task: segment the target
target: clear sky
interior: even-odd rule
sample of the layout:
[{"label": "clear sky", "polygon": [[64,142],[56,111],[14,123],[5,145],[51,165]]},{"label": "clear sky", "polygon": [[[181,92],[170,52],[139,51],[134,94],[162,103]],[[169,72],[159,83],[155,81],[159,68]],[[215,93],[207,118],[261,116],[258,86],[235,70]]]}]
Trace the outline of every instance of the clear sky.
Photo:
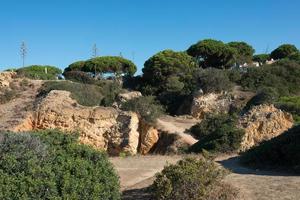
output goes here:
[{"label": "clear sky", "polygon": [[121,52],[124,57],[132,59],[134,54],[134,61],[138,67],[140,72],[146,59],[159,51],[166,49],[185,50],[192,44],[200,40],[208,38],[219,39],[225,42],[236,41],[245,41],[249,43],[256,49],[256,53],[262,53],[270,51],[282,43],[293,43],[300,49],[300,0],[187,0],[0,0],[0,70],[10,67],[16,67],[21,66],[22,62],[19,51],[21,42],[25,41],[28,47],[28,53],[25,65],[36,64],[45,64],[58,66],[63,69],[73,62],[79,60],[89,59],[92,54],[92,47],[95,42],[98,46],[100,55],[117,55]]}]

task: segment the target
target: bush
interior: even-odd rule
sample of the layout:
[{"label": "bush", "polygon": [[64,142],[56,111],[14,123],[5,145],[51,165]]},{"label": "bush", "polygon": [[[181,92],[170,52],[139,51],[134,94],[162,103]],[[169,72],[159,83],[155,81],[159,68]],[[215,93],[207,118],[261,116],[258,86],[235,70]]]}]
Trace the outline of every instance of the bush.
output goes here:
[{"label": "bush", "polygon": [[217,69],[213,68],[209,68],[207,69],[201,69],[195,74],[195,78],[197,82],[199,87],[206,93],[214,92],[229,91],[233,88],[233,83],[230,81],[226,70]]},{"label": "bush", "polygon": [[0,133],[0,199],[6,200],[23,199],[116,199],[120,199],[118,178],[112,166],[109,162],[106,154],[95,150],[90,147],[83,145],[77,143],[77,136],[64,134],[57,131],[41,131],[43,132],[25,133]]},{"label": "bush", "polygon": [[164,110],[162,106],[155,100],[155,97],[151,96],[142,96],[144,97],[135,98],[123,103],[121,106],[121,109],[127,111],[132,111],[138,113],[142,119],[149,123],[154,123],[158,117],[159,117],[163,114]]},{"label": "bush", "polygon": [[295,122],[296,124],[300,124],[300,96],[285,96],[287,97],[282,97],[277,101],[275,105],[279,108],[283,110],[292,114]]},{"label": "bush", "polygon": [[245,132],[241,129],[236,128],[237,118],[234,116],[228,115],[222,114],[224,115],[215,115],[209,116],[202,121],[191,128],[190,131],[199,141],[190,147],[189,151],[198,153],[204,150],[209,151],[215,153],[228,153],[233,152],[239,149]]},{"label": "bush", "polygon": [[[56,79],[57,75],[62,73],[62,71],[60,69],[53,66],[49,66],[45,65],[46,66],[38,65],[34,65],[30,66],[18,69],[17,69],[16,73],[17,71],[18,76],[23,77],[25,77],[31,79],[49,80],[53,80]],[[47,70],[47,74],[46,72]]]},{"label": "bush", "polygon": [[290,129],[284,133],[268,141],[264,142],[258,146],[252,148],[243,154],[242,153],[241,161],[246,164],[252,167],[258,168],[285,169],[293,170],[295,172],[300,173],[300,125],[299,125]]},{"label": "bush", "polygon": [[249,68],[247,72],[243,74],[241,81],[241,85],[245,88],[254,91],[256,91],[261,88],[267,87],[271,87],[275,88],[278,92],[280,96],[286,96],[292,94],[298,94],[300,91],[300,65],[295,62],[287,60],[283,60],[275,63],[271,65],[267,65],[256,68]]},{"label": "bush", "polygon": [[[219,167],[212,161],[201,159],[188,158],[178,162],[177,164],[167,166],[163,169],[161,173],[156,174],[156,178],[151,188],[153,195],[154,199],[161,200],[185,200],[189,199],[198,200],[216,200],[220,199],[225,200],[231,200],[235,198],[236,192],[230,187],[225,188],[221,181],[226,173],[224,170]],[[219,193],[216,194],[217,189]],[[220,190],[221,187],[224,190]]]},{"label": "bush", "polygon": [[264,87],[266,88],[259,89],[255,96],[250,99],[247,103],[244,109],[244,111],[248,111],[249,110],[254,106],[260,105],[263,104],[272,104],[276,102],[278,100],[279,96],[278,92],[277,92],[276,88],[268,87]]},{"label": "bush", "polygon": [[71,97],[76,100],[79,104],[86,106],[99,106],[104,96],[102,93],[102,88],[98,86],[94,85],[78,83],[74,82],[66,81],[48,81],[50,82],[45,82],[40,90],[39,95],[45,95],[49,93],[50,91],[55,90],[63,90],[71,92]]},{"label": "bush", "polygon": [[73,81],[86,84],[95,84],[96,80],[92,77],[86,73],[81,71],[66,71],[68,72],[64,72],[64,75],[67,80]]}]

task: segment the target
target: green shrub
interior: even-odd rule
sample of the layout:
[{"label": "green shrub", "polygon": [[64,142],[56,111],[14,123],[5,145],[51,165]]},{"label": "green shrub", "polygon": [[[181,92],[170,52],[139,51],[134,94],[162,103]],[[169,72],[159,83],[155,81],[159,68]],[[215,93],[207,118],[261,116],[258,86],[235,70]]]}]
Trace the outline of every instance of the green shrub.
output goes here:
[{"label": "green shrub", "polygon": [[248,111],[249,110],[254,106],[260,105],[263,104],[272,104],[276,102],[278,100],[279,96],[278,92],[277,92],[276,88],[268,87],[264,87],[266,88],[259,89],[255,96],[250,99],[247,103],[244,109],[244,111]]},{"label": "green shrub", "polygon": [[45,82],[40,90],[40,95],[45,95],[49,93],[50,91],[55,90],[63,90],[71,92],[71,97],[75,99],[79,104],[86,106],[99,106],[104,96],[103,96],[101,87],[97,86],[98,85],[85,84],[67,81],[47,81],[49,82]]},{"label": "green shrub", "polygon": [[280,96],[284,96],[294,94],[298,94],[300,91],[300,65],[293,61],[286,60],[282,60],[275,63],[271,65],[267,65],[256,68],[249,68],[247,72],[242,75],[241,84],[244,88],[256,91],[261,88],[267,87],[271,87],[275,88],[278,92]]},{"label": "green shrub", "polygon": [[214,92],[228,91],[232,90],[233,86],[233,84],[229,79],[227,72],[227,70],[224,70],[212,68],[207,68],[209,69],[201,69],[197,72],[199,73],[195,73],[195,77],[198,84],[198,87],[202,89],[205,93]]},{"label": "green shrub", "polygon": [[290,129],[284,133],[268,141],[264,142],[258,146],[254,147],[243,154],[242,155],[241,159],[243,163],[253,167],[259,168],[288,169],[292,170],[298,173],[300,173],[300,125],[299,125]]},{"label": "green shrub", "polygon": [[68,80],[73,81],[86,84],[95,84],[96,80],[92,77],[87,74],[87,73],[80,71],[66,71],[68,72],[64,72],[64,75],[67,81]]},{"label": "green shrub", "polygon": [[41,131],[43,132],[25,133],[0,133],[0,199],[6,200],[29,199],[120,199],[118,178],[105,153],[100,152],[84,145],[78,144],[77,136],[63,133],[56,131]]},{"label": "green shrub", "polygon": [[104,96],[104,97],[101,101],[100,105],[105,106],[112,106],[113,104],[116,100],[117,96],[122,90],[121,85],[116,81],[111,81],[113,82],[108,82],[102,86],[102,93]]},{"label": "green shrub", "polygon": [[287,96],[285,97],[280,97],[278,101],[277,101],[275,105],[281,109],[292,114],[295,122],[296,124],[300,124],[300,96]]},{"label": "green shrub", "polygon": [[235,198],[236,193],[232,187],[227,187],[226,189],[221,181],[224,176],[227,173],[212,161],[205,160],[203,159],[187,158],[180,161],[176,164],[167,166],[163,169],[161,173],[156,174],[156,178],[151,188],[153,194],[153,198],[157,200],[185,200],[189,199],[198,200],[231,200]]},{"label": "green shrub", "polygon": [[215,153],[228,153],[233,152],[239,149],[244,135],[244,130],[236,128],[237,118],[234,116],[228,115],[222,114],[224,115],[215,115],[209,116],[202,121],[191,128],[190,131],[199,141],[190,147],[189,151],[198,153],[204,150]]},{"label": "green shrub", "polygon": [[132,99],[122,104],[121,107],[122,110],[131,111],[138,113],[142,119],[149,123],[154,123],[158,117],[159,117],[163,114],[164,110],[162,106],[156,101],[154,96],[143,96],[141,97]]},{"label": "green shrub", "polygon": [[17,69],[16,73],[17,71],[18,76],[23,77],[25,77],[31,79],[49,80],[53,80],[56,79],[57,75],[62,73],[62,71],[60,69],[53,66],[49,66],[45,65],[46,66],[38,65],[33,65],[26,67]]}]

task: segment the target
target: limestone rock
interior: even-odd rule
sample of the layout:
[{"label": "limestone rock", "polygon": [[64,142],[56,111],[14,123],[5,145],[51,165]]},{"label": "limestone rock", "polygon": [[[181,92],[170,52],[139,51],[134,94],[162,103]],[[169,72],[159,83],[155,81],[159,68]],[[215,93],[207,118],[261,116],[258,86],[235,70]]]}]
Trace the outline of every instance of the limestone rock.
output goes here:
[{"label": "limestone rock", "polygon": [[141,92],[137,91],[132,91],[128,92],[122,93],[118,95],[118,98],[121,102],[125,102],[132,99],[137,98],[142,96]]},{"label": "limestone rock", "polygon": [[224,93],[208,93],[210,94],[201,95],[203,94],[195,95],[195,96],[192,103],[191,110],[191,115],[196,118],[198,119],[202,119],[208,114],[212,114],[212,113],[216,114],[221,113],[226,113],[229,111],[232,101],[230,96]]},{"label": "limestone rock", "polygon": [[0,75],[0,88],[5,87],[9,87],[10,82],[12,82],[12,78],[13,80],[16,76],[16,73],[14,72],[1,72]]},{"label": "limestone rock", "polygon": [[68,132],[78,131],[80,134],[80,142],[87,144],[99,149],[106,150],[111,155],[119,155],[120,152],[124,152],[136,155],[139,141],[139,135],[138,130],[139,120],[137,115],[132,112],[123,112],[113,108],[103,107],[87,107],[79,105],[76,101],[70,98],[70,93],[66,91],[60,91],[52,90],[39,104],[33,116],[18,127],[19,131],[25,131],[37,129],[57,129]]},{"label": "limestone rock", "polygon": [[140,126],[139,130],[140,134],[140,143],[139,152],[144,155],[148,153],[157,142],[159,139],[159,133],[157,129],[150,125],[146,123],[141,120],[140,122]]},{"label": "limestone rock", "polygon": [[260,105],[254,107],[239,120],[239,127],[245,129],[245,136],[242,142],[241,147],[242,151],[246,150],[253,146],[258,144],[263,141],[268,140],[279,135],[293,126],[293,119],[291,114],[282,111],[274,107],[274,105]]}]

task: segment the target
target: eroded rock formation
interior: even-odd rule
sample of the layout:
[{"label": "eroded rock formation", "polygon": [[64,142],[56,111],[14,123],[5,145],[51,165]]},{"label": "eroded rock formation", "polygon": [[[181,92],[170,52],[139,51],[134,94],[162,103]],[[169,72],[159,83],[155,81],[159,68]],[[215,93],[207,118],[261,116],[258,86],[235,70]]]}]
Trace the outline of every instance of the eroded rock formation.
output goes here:
[{"label": "eroded rock formation", "polygon": [[14,72],[1,72],[0,75],[0,88],[5,87],[9,87],[10,82],[12,82],[12,80],[16,77],[16,73]]},{"label": "eroded rock formation", "polygon": [[113,108],[101,107],[87,107],[79,105],[76,101],[70,98],[70,93],[66,91],[59,91],[53,90],[39,103],[34,114],[17,127],[16,126],[15,131],[26,131],[38,129],[57,129],[68,132],[78,131],[80,134],[80,142],[91,145],[96,148],[106,150],[111,155],[119,155],[120,152],[124,152],[132,154],[136,154],[138,149],[139,139],[139,131],[138,133],[139,120],[137,114],[130,112],[125,112],[117,110]]},{"label": "eroded rock formation", "polygon": [[245,130],[245,136],[242,143],[241,148],[242,151],[248,149],[253,146],[256,145],[265,140],[268,140],[279,135],[285,131],[293,126],[293,119],[291,114],[282,111],[274,107],[274,105],[260,105],[254,107],[239,120],[239,126]]}]

